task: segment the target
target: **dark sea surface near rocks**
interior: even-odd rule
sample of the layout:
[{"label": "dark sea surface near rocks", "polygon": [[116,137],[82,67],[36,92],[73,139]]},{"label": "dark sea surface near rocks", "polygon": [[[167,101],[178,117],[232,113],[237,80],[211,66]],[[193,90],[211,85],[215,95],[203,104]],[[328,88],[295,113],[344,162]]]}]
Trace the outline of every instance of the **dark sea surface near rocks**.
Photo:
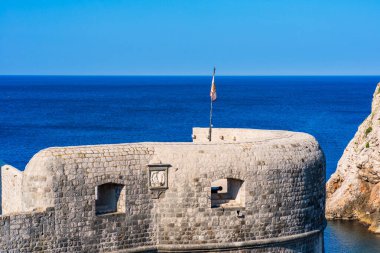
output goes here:
[{"label": "dark sea surface near rocks", "polygon": [[[90,76],[0,76],[0,159],[22,170],[31,157],[41,149],[53,146],[84,145],[149,141],[191,141],[191,127],[196,126],[208,127],[210,102],[209,97],[211,77],[207,76]],[[213,127],[279,129],[306,132],[315,136],[321,144],[327,158],[327,179],[335,171],[336,165],[346,146],[355,133],[359,125],[369,113],[372,96],[380,77],[376,76],[276,77],[254,77],[216,76],[216,83],[218,98],[214,104]],[[363,226],[354,222],[329,222],[325,234],[325,252],[380,252],[380,237],[367,232]]]},{"label": "dark sea surface near rocks", "polygon": [[376,253],[380,252],[380,234],[373,234],[368,232],[365,226],[356,221],[329,221],[324,233],[324,239],[325,249],[326,253],[332,252],[336,253],[340,252],[345,253]]}]

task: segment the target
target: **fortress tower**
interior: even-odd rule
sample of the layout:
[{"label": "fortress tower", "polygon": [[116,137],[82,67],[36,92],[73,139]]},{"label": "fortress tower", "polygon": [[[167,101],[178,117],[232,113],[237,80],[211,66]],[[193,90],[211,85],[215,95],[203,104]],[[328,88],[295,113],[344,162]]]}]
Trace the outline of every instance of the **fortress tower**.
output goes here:
[{"label": "fortress tower", "polygon": [[221,252],[323,252],[323,243],[325,192],[325,158],[316,140],[308,134],[295,132],[240,129],[213,129],[212,142],[208,141],[208,128],[193,128],[193,143],[142,143],[50,148],[40,151],[32,158],[23,173],[8,165],[1,166],[1,183],[0,252],[145,252]]}]

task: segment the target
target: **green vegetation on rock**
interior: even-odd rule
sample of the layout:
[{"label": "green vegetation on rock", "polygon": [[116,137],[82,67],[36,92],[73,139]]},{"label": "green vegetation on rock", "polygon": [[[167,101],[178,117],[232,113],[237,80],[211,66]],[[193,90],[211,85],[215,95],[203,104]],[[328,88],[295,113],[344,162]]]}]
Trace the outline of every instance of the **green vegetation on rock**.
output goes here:
[{"label": "green vegetation on rock", "polygon": [[365,132],[366,137],[372,130],[373,130],[371,126],[367,128]]}]

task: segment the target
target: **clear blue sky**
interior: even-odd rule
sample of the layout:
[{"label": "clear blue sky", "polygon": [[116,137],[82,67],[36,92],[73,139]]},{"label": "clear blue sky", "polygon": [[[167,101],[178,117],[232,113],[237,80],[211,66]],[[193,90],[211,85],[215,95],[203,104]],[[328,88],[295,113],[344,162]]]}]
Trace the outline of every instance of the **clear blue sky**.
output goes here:
[{"label": "clear blue sky", "polygon": [[40,74],[141,75],[152,75],[210,74],[215,64],[219,75],[357,75],[380,74],[380,1],[357,0],[353,1],[296,0],[292,1],[282,0],[230,1],[217,0],[129,1],[105,0],[101,1],[93,0],[0,0],[0,74]]}]

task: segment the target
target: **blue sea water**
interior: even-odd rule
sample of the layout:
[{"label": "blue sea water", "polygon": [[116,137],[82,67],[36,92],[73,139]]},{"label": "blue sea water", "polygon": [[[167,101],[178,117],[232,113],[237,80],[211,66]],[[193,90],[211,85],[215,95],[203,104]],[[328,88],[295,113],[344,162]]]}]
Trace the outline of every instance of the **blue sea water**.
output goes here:
[{"label": "blue sea water", "polygon": [[[211,77],[201,76],[116,76],[110,77],[96,76],[0,76],[0,159],[22,170],[30,158],[41,149],[52,146],[59,146],[151,141],[191,141],[191,127],[196,126],[208,126],[209,118],[209,93]],[[339,158],[360,124],[370,112],[371,99],[376,86],[380,80],[379,76],[297,77],[246,77],[225,76],[216,78],[216,83],[218,98],[214,104],[213,127],[279,129],[306,132],[316,136],[326,154],[327,164],[327,178],[334,172]],[[367,232],[363,226],[354,222],[329,222],[325,232],[325,252],[380,252],[380,237]]]}]

